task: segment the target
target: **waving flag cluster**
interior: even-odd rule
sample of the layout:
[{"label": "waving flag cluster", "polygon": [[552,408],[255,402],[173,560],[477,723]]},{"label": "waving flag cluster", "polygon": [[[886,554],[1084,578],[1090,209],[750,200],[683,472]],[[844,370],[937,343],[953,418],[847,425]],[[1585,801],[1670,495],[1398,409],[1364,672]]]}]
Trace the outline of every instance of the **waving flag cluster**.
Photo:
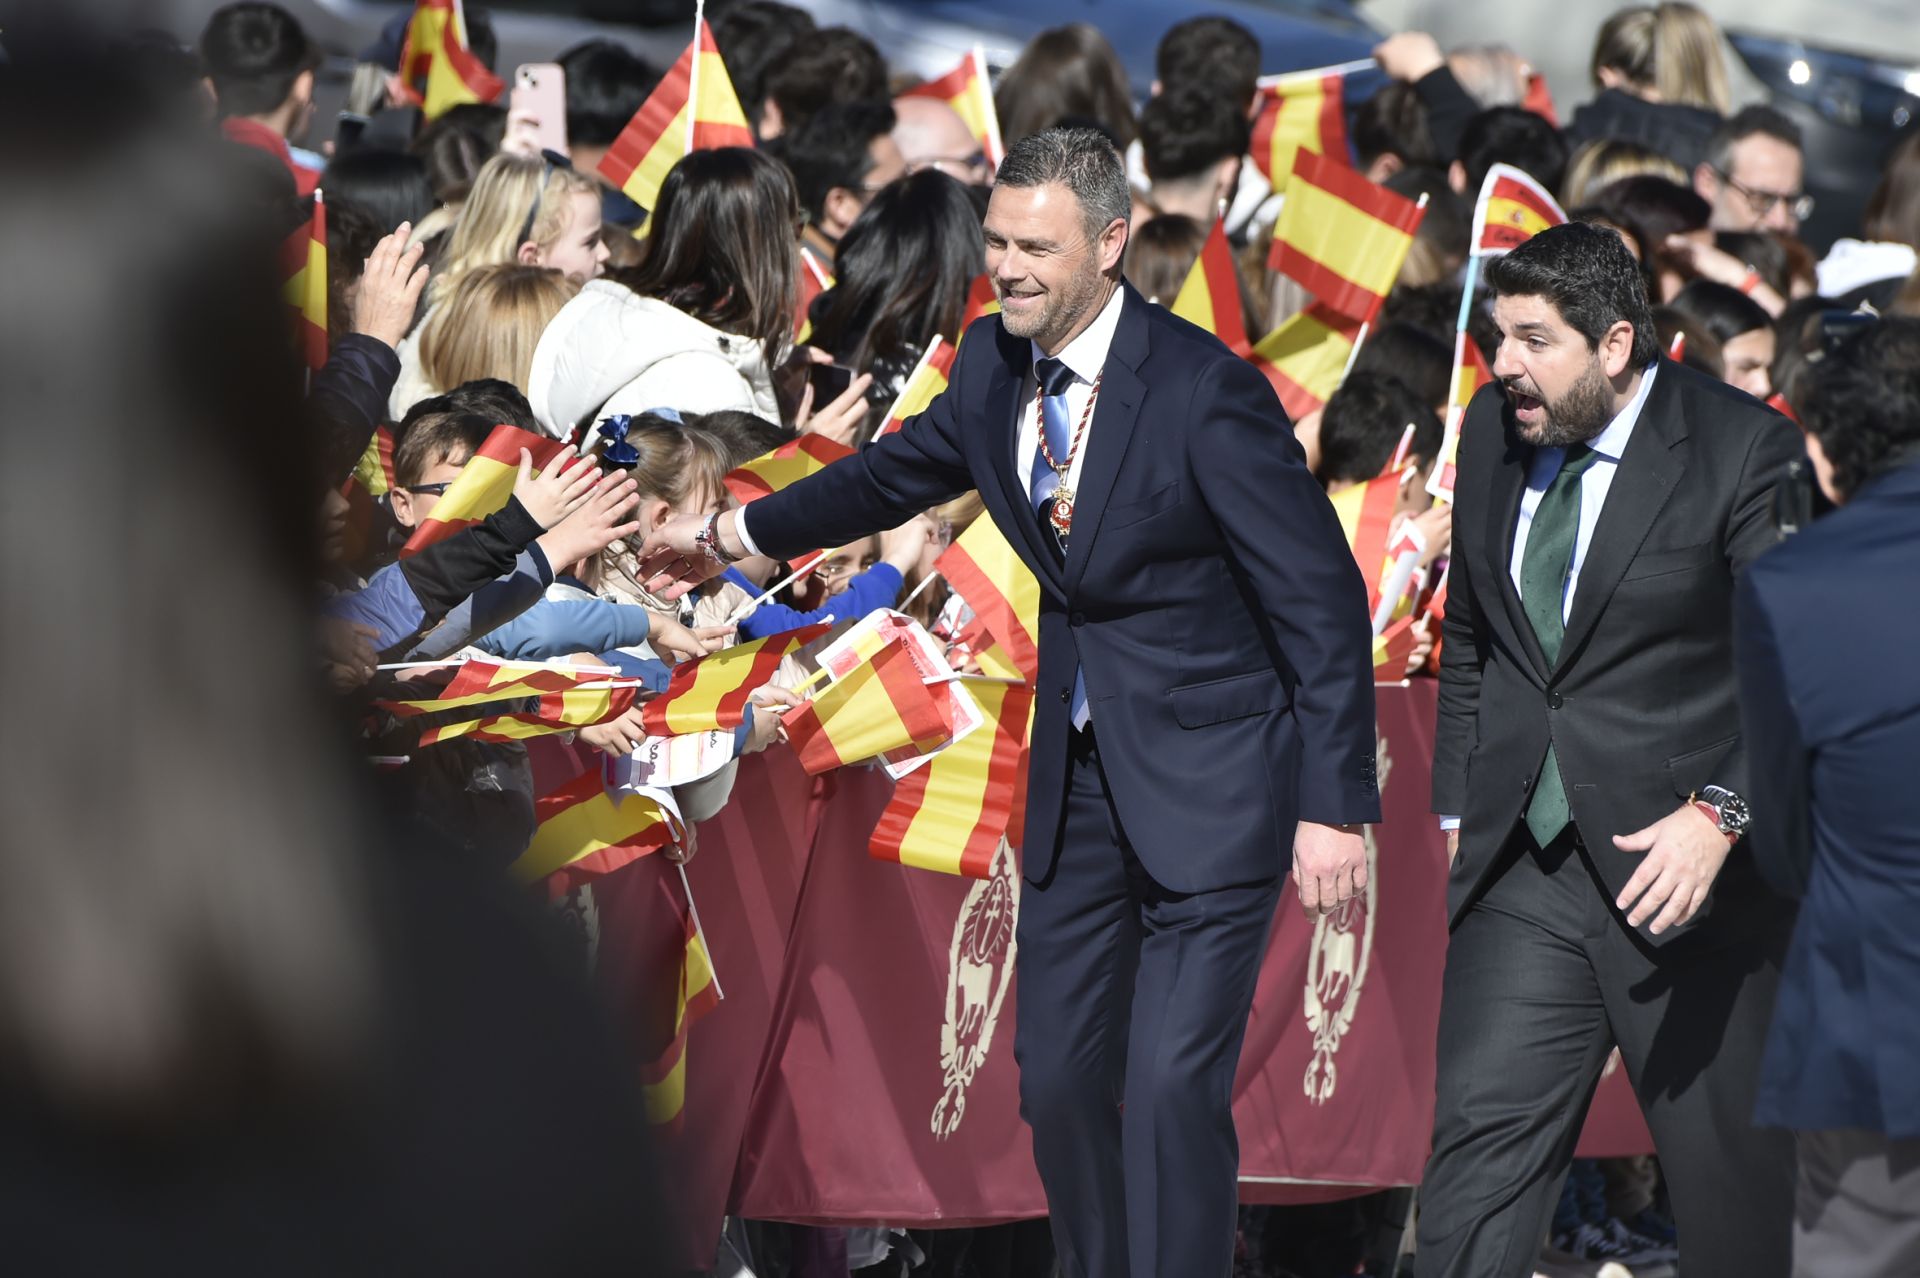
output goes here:
[{"label": "waving flag cluster", "polygon": [[900,781],[869,841],[870,856],[914,867],[983,879],[989,875],[995,852],[1004,838],[1019,843],[1024,818],[1028,740],[1033,702],[1033,689],[1022,683],[970,678],[965,684],[986,715],[987,725],[963,738]]},{"label": "waving flag cluster", "polygon": [[831,627],[821,623],[741,644],[674,666],[667,689],[645,705],[641,723],[650,735],[665,736],[737,728],[743,721],[751,693],[766,685],[787,655],[824,634]]}]

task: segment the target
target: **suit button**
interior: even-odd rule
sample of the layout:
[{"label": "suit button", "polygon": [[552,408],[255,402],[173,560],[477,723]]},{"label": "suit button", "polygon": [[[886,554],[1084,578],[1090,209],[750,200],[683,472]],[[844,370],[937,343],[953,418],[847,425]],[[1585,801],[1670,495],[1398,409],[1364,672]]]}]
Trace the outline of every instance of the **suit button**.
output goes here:
[{"label": "suit button", "polygon": [[1083,611],[1075,611],[1070,616],[1070,626],[1079,627],[1086,625],[1086,617]]},{"label": "suit button", "polygon": [[1532,784],[1532,777],[1521,779],[1521,788],[1523,792],[1530,791]]},{"label": "suit button", "polygon": [[1070,704],[1070,689],[1063,688],[1060,693],[1060,699],[1063,705]]},{"label": "suit button", "polygon": [[1556,691],[1548,693],[1547,700],[1548,707],[1556,710],[1562,708],[1563,704],[1563,697]]}]

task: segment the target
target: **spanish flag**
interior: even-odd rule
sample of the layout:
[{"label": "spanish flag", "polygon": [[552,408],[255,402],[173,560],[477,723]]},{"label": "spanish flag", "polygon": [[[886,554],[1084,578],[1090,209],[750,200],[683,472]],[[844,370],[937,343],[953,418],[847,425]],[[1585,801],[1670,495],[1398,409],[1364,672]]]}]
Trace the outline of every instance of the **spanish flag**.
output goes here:
[{"label": "spanish flag", "polygon": [[724,484],[736,501],[745,504],[779,491],[841,459],[854,455],[856,450],[814,433],[807,433],[741,465],[725,477]]},{"label": "spanish flag", "polygon": [[876,438],[899,431],[908,419],[924,411],[938,395],[946,390],[956,351],[955,346],[936,334],[905,383],[889,411],[888,419],[876,434]]},{"label": "spanish flag", "polygon": [[284,296],[292,309],[296,343],[309,370],[316,373],[325,366],[328,356],[328,284],[325,207],[322,192],[316,188],[313,194],[312,212],[309,220],[290,235],[281,245],[280,260]]},{"label": "spanish flag", "polygon": [[685,1105],[688,1032],[691,1026],[720,1003],[720,993],[709,951],[689,895],[684,905],[681,953],[677,968],[677,986],[672,1003],[672,1035],[665,1049],[642,1070],[642,1095],[648,1121],[661,1126],[677,1123]]},{"label": "spanish flag", "polygon": [[803,768],[813,776],[910,746],[925,752],[939,745],[950,733],[938,695],[924,683],[910,651],[903,644],[890,644],[787,716],[787,736]]},{"label": "spanish flag", "polygon": [[1463,330],[1457,331],[1448,402],[1450,406],[1468,404],[1478,389],[1496,380],[1476,342]]},{"label": "spanish flag", "polygon": [[1504,164],[1494,164],[1485,178],[1476,205],[1470,243],[1472,255],[1481,256],[1500,255],[1512,250],[1542,230],[1566,222],[1567,217],[1557,202],[1534,178],[1518,168]]},{"label": "spanish flag", "polygon": [[470,50],[461,0],[418,0],[407,33],[401,57],[401,77],[407,90],[422,107],[423,116],[431,121],[455,105],[494,102],[505,86]]},{"label": "spanish flag", "polygon": [[1356,484],[1330,496],[1343,531],[1366,583],[1370,608],[1376,604],[1386,560],[1389,531],[1402,486],[1402,474],[1390,471],[1362,484]]},{"label": "spanish flag", "polygon": [[903,97],[928,97],[948,102],[961,117],[991,164],[997,168],[1005,154],[982,46],[976,44],[959,66],[935,80],[926,82],[899,95]]},{"label": "spanish flag", "polygon": [[1373,665],[1377,682],[1399,682],[1407,676],[1407,664],[1419,638],[1413,628],[1417,618],[1411,613],[1394,621],[1373,639]]},{"label": "spanish flag", "polygon": [[752,693],[769,682],[787,655],[827,632],[829,624],[816,624],[732,647],[674,666],[666,691],[644,705],[642,723],[648,735],[667,736],[736,728],[744,721],[745,708]]},{"label": "spanish flag", "polygon": [[1019,845],[1024,821],[1028,738],[1033,702],[1031,687],[985,679],[964,681],[988,722],[900,780],[871,837],[869,848],[872,858],[974,878],[988,878],[1001,839]]},{"label": "spanish flag", "polygon": [[603,723],[625,714],[635,704],[639,683],[602,681],[590,686],[540,696],[535,707],[434,726],[420,734],[421,747],[463,737],[484,741],[501,742],[530,739]]},{"label": "spanish flag", "polygon": [[1341,165],[1350,163],[1344,109],[1344,73],[1328,68],[1263,79],[1260,86],[1261,106],[1253,125],[1250,149],[1255,165],[1268,178],[1276,192],[1284,189],[1295,169],[1297,153],[1304,150]]},{"label": "spanish flag", "polygon": [[503,661],[475,656],[461,663],[437,696],[432,698],[385,700],[376,704],[404,717],[486,703],[568,692],[584,684],[603,682],[615,673],[607,668],[520,661]]},{"label": "spanish flag", "polygon": [[527,849],[513,863],[509,870],[522,882],[535,882],[562,870],[577,880],[608,873],[685,836],[678,815],[650,796],[633,792],[608,793],[599,768],[594,767],[536,801],[537,828]]},{"label": "spanish flag", "polygon": [[974,278],[969,287],[967,302],[955,340],[956,351],[974,322],[986,316],[1000,313],[1001,309],[991,275],[983,273]]},{"label": "spanish flag", "polygon": [[1246,332],[1239,280],[1223,222],[1217,219],[1171,307],[1171,312],[1211,332],[1237,354],[1246,357],[1252,353]]},{"label": "spanish flag", "polygon": [[708,24],[700,18],[693,41],[608,150],[597,171],[643,208],[652,210],[667,172],[685,155],[697,150],[754,146],[752,133]]},{"label": "spanish flag", "polygon": [[798,285],[795,321],[795,342],[804,345],[811,337],[810,309],[815,300],[834,286],[836,281],[831,273],[818,259],[810,248],[803,246],[799,251]]},{"label": "spanish flag", "polygon": [[1037,646],[1040,593],[1039,582],[990,517],[976,519],[936,560],[935,568],[972,611],[973,617],[960,639],[981,657],[995,646],[1002,650],[1021,676],[1029,682],[1037,678]]},{"label": "spanish flag", "polygon": [[572,454],[567,442],[533,434],[505,424],[496,427],[433,507],[433,513],[416,528],[401,551],[403,558],[485,519],[505,507],[518,478],[520,450],[529,451],[535,474]]},{"label": "spanish flag", "polygon": [[1298,281],[1330,308],[1369,323],[1394,285],[1423,216],[1425,207],[1373,183],[1345,165],[1303,149],[1295,155],[1295,167],[1275,229],[1269,261],[1273,269]]},{"label": "spanish flag", "polygon": [[384,425],[377,428],[341,490],[348,503],[345,553],[347,562],[356,563],[364,558],[371,544],[376,522],[375,517],[379,499],[387,495],[395,485],[393,458],[395,443],[391,430]]},{"label": "spanish flag", "polygon": [[1273,385],[1289,417],[1297,420],[1323,407],[1342,379],[1359,338],[1360,323],[1317,301],[1283,323],[1254,347],[1252,358]]}]

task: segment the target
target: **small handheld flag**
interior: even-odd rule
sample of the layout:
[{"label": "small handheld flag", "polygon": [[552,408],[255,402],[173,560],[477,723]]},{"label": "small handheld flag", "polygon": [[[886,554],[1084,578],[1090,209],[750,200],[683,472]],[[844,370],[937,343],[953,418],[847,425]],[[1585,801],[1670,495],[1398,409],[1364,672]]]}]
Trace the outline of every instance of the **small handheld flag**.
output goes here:
[{"label": "small handheld flag", "polygon": [[1473,256],[1489,256],[1503,254],[1517,247],[1538,232],[1567,222],[1566,214],[1540,183],[1523,171],[1511,165],[1494,164],[1484,179],[1476,205],[1469,246]]},{"label": "small handheld flag", "polygon": [[889,411],[887,420],[876,434],[876,438],[893,433],[902,428],[908,419],[926,410],[933,400],[946,390],[956,351],[955,347],[936,334],[905,383]]},{"label": "small handheld flag", "polygon": [[890,644],[787,716],[787,736],[803,768],[813,776],[909,746],[924,751],[937,746],[949,732],[937,695],[925,683],[907,645]]},{"label": "small handheld flag", "polygon": [[296,343],[310,372],[319,372],[328,360],[328,277],[326,244],[327,228],[323,191],[314,190],[311,217],[282,243],[280,258],[284,295],[292,311]]},{"label": "small handheld flag", "polygon": [[816,473],[832,463],[853,455],[856,450],[818,434],[809,433],[745,463],[727,475],[724,482],[729,493],[743,505],[783,489],[792,483]]},{"label": "small handheld flag", "polygon": [[571,452],[568,443],[503,425],[497,425],[408,540],[400,555],[409,556],[490,516],[506,506],[518,477],[521,450],[529,452],[535,474]]},{"label": "small handheld flag", "polygon": [[607,151],[597,171],[641,207],[652,211],[666,173],[682,158],[693,151],[754,144],[753,136],[708,23],[700,16],[693,41]]},{"label": "small handheld flag", "polygon": [[735,728],[742,723],[751,693],[769,683],[784,657],[830,630],[829,624],[816,624],[732,647],[674,666],[667,689],[644,706],[642,714],[643,727],[650,736],[668,736]]},{"label": "small handheld flag", "polygon": [[1252,128],[1251,153],[1256,167],[1268,178],[1276,192],[1284,189],[1295,167],[1297,154],[1303,150],[1324,156],[1336,164],[1349,164],[1344,95],[1345,75],[1374,66],[1370,58],[1356,62],[1264,78],[1259,83],[1261,103]]},{"label": "small handheld flag", "polygon": [[1246,330],[1239,279],[1222,220],[1216,219],[1200,252],[1170,308],[1173,313],[1211,332],[1237,354],[1246,357],[1252,353]]},{"label": "small handheld flag", "polygon": [[1350,168],[1304,149],[1296,154],[1294,171],[1286,186],[1286,200],[1276,224],[1269,261],[1273,269],[1299,282],[1321,302],[1340,313],[1370,323],[1394,285],[1424,215],[1424,201],[1414,202],[1372,182]]},{"label": "small handheld flag", "polygon": [[959,66],[942,76],[901,93],[901,97],[927,97],[947,102],[959,114],[991,165],[997,168],[1005,154],[982,46],[976,44]]}]

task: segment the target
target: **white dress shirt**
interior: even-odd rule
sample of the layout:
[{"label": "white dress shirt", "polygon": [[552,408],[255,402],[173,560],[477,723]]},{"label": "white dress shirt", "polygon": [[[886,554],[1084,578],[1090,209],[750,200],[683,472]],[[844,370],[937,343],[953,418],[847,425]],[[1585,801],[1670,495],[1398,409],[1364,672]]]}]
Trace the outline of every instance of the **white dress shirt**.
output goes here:
[{"label": "white dress shirt", "polygon": [[[1657,372],[1657,362],[1647,365],[1634,398],[1588,445],[1597,458],[1582,476],[1578,531],[1562,604],[1563,623],[1569,619],[1579,576],[1620,460],[1650,392]],[[1520,592],[1524,552],[1535,512],[1565,459],[1566,449],[1559,447],[1537,447],[1530,462],[1526,488],[1519,513],[1510,563],[1510,576],[1516,592]],[[1459,817],[1449,815],[1439,818],[1443,832],[1458,829]]]},{"label": "white dress shirt", "polygon": [[[1057,356],[1076,377],[1065,393],[1070,432],[1077,431],[1092,392],[1093,384],[1105,364],[1124,301],[1124,290],[1116,286],[1107,302],[1089,326],[1067,344]],[[1035,466],[1045,464],[1038,456],[1040,434],[1038,384],[1031,367],[1022,384],[1022,408],[1014,458],[1020,491],[1030,496]],[[1091,430],[1090,422],[1070,465],[1062,484],[1077,495]],[[1047,357],[1037,344],[1030,343],[1032,363]]]}]

